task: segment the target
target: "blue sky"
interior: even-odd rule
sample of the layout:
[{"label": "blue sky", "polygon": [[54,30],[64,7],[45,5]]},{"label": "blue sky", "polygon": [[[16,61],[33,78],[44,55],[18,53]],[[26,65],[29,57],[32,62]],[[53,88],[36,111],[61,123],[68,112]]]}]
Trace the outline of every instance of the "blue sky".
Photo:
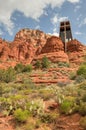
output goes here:
[{"label": "blue sky", "polygon": [[70,20],[72,29],[73,38],[75,38],[82,42],[82,43],[86,44],[86,0],[0,0],[0,37],[9,41],[11,41],[13,40],[15,35],[19,30],[23,28],[38,29],[43,31],[52,35],[57,35],[58,37],[59,31],[59,25],[60,21],[69,20]]}]

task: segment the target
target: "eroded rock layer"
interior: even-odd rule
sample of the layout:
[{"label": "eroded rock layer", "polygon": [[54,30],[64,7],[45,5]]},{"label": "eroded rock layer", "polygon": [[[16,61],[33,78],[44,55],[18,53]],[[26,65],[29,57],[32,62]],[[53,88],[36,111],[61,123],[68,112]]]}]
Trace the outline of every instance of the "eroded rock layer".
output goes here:
[{"label": "eroded rock layer", "polygon": [[21,62],[25,64],[33,63],[31,62],[39,59],[40,60],[44,57],[42,56],[46,56],[53,62],[58,62],[60,61],[65,62],[69,62],[77,64],[80,64],[83,60],[86,55],[86,46],[82,45],[78,40],[73,40],[67,43],[67,51],[65,54],[64,49],[64,45],[59,37],[53,36],[46,34],[43,32],[39,30],[23,29],[16,34],[16,35],[13,42],[8,42],[4,40],[0,39],[0,62],[1,60],[0,66],[4,67],[15,66],[16,63]]}]

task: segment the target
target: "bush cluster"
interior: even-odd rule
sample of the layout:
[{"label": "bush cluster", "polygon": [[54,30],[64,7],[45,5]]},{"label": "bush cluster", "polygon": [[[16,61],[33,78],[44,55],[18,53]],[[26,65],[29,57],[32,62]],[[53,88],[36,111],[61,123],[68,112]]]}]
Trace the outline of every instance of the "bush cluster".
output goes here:
[{"label": "bush cluster", "polygon": [[15,110],[14,115],[14,116],[16,120],[17,121],[22,123],[27,121],[27,118],[30,116],[28,111],[27,110],[23,110],[19,108],[20,109]]},{"label": "bush cluster", "polygon": [[0,70],[0,80],[7,83],[11,82],[15,79],[16,75],[16,74],[14,69],[10,67],[11,68],[9,68],[6,70]]},{"label": "bush cluster", "polygon": [[50,63],[51,63],[49,59],[45,56],[44,56],[41,61],[37,60],[35,64],[35,66],[37,69],[42,68],[49,68],[50,67]]},{"label": "bush cluster", "polygon": [[41,63],[38,59],[35,64],[35,67],[38,69],[42,67]]},{"label": "bush cluster", "polygon": [[61,104],[60,109],[61,113],[68,115],[66,114],[71,114],[73,111],[73,102],[69,100],[64,100]]},{"label": "bush cluster", "polygon": [[77,75],[82,75],[86,80],[86,64],[82,65],[81,65],[78,70],[77,73]]},{"label": "bush cluster", "polygon": [[32,65],[31,64],[25,65],[22,64],[22,63],[18,63],[20,64],[17,64],[14,68],[17,73],[27,72],[31,72],[32,70]]},{"label": "bush cluster", "polygon": [[65,62],[58,62],[58,67],[69,67],[69,63]]},{"label": "bush cluster", "polygon": [[42,68],[49,68],[50,64],[50,61],[49,60],[45,55],[42,59]]},{"label": "bush cluster", "polygon": [[0,81],[8,83],[14,81],[16,77],[16,73],[30,72],[32,71],[32,65],[30,64],[28,65],[18,64],[13,68],[9,67],[8,69],[4,70],[0,70]]}]

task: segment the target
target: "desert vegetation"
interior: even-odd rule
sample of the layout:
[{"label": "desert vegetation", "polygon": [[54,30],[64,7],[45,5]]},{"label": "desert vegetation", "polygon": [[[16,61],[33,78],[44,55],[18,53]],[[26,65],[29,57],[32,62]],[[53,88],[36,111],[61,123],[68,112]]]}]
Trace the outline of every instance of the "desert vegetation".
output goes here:
[{"label": "desert vegetation", "polygon": [[[38,85],[33,83],[31,79],[30,75],[34,73],[34,71],[32,67],[32,65],[28,65],[18,64],[13,68],[9,68],[6,70],[0,70],[0,111],[5,117],[9,116],[13,116],[13,120],[16,124],[14,128],[19,130],[34,130],[43,127],[47,130],[49,129],[52,130],[57,130],[60,126],[56,125],[61,116],[70,116],[76,114],[80,114],[79,127],[84,128],[82,129],[86,129],[86,64],[80,66],[76,73],[75,75],[74,73],[75,78],[73,78],[71,83],[69,84],[64,85],[64,83],[61,87],[61,84],[40,84]],[[49,65],[47,60],[45,57],[43,60],[43,67],[47,68],[47,70],[41,70],[41,74],[48,70],[47,65]],[[36,64],[37,73],[39,72],[40,64],[38,60]],[[84,78],[85,79],[78,82],[77,77],[80,76]],[[61,67],[64,66],[62,63],[60,63]],[[48,103],[48,106],[45,104]],[[49,106],[49,102],[51,103]],[[69,77],[70,79],[70,74]]]}]

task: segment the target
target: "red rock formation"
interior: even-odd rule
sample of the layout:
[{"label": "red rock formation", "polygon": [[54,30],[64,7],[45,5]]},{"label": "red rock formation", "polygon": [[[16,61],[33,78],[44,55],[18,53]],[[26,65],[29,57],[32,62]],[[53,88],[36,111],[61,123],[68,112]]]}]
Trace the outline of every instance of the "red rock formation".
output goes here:
[{"label": "red rock formation", "polygon": [[78,52],[83,51],[84,44],[83,46],[78,40],[74,39],[74,40],[68,42],[67,45],[67,52]]},{"label": "red rock formation", "polygon": [[1,38],[0,41],[0,60],[6,62],[7,60],[7,62],[11,60],[12,62],[17,61],[15,62],[31,63],[31,62],[35,55],[37,51],[37,53],[39,53],[46,42],[47,38],[51,36],[45,34],[41,31],[37,30],[23,29],[19,31],[16,35],[13,42],[10,43],[2,40]]},{"label": "red rock formation", "polygon": [[55,52],[64,51],[64,46],[60,38],[53,36],[50,38],[49,37],[45,45],[42,49],[41,53],[48,53]]},{"label": "red rock formation", "polygon": [[67,50],[68,54],[67,52],[69,59],[69,61],[73,63],[78,64],[82,63],[84,60],[85,55],[86,57],[86,47],[77,40],[75,39],[67,43]]},{"label": "red rock formation", "polygon": [[9,43],[5,41],[4,42],[1,38],[0,40],[0,59],[1,61],[5,61],[8,60],[8,56],[10,52],[9,45]]},{"label": "red rock formation", "polygon": [[64,53],[64,46],[60,38],[53,36],[52,37],[48,39],[46,43],[42,49],[40,56],[39,54],[38,57],[37,56],[35,60],[40,59],[41,59],[45,56],[46,56],[53,62],[61,62],[59,61],[65,62],[69,62],[68,57],[66,53]]},{"label": "red rock formation", "polygon": [[[13,42],[8,42],[4,40],[0,39],[0,61],[4,62],[3,63],[3,67],[6,66],[13,66],[17,63],[20,62],[27,63],[31,63],[32,61],[33,60],[42,59],[42,57],[46,55],[52,62],[57,62],[61,61],[64,62],[68,62],[77,63],[75,64],[81,63],[83,58],[82,57],[86,56],[86,47],[79,42],[80,41],[74,40],[73,40],[67,43],[67,53],[64,52],[64,45],[61,40],[61,39],[55,36],[51,36],[47,34],[44,34],[42,31],[38,30],[22,29],[16,35]],[[1,64],[0,62],[0,66],[2,66]]]},{"label": "red rock formation", "polygon": [[10,50],[11,52],[9,57],[17,61],[24,62],[28,62],[29,64],[32,60],[35,54],[36,49],[33,44],[30,43],[23,40],[21,40],[23,41],[20,40],[12,42],[10,46]]},{"label": "red rock formation", "polygon": [[36,54],[39,54],[42,48],[45,44],[47,39],[49,39],[47,38],[51,36],[47,34],[46,34],[43,32],[39,30],[23,29],[19,31],[16,35],[14,39],[14,41],[21,40],[22,41],[23,40],[32,44],[36,47],[37,51]]}]

